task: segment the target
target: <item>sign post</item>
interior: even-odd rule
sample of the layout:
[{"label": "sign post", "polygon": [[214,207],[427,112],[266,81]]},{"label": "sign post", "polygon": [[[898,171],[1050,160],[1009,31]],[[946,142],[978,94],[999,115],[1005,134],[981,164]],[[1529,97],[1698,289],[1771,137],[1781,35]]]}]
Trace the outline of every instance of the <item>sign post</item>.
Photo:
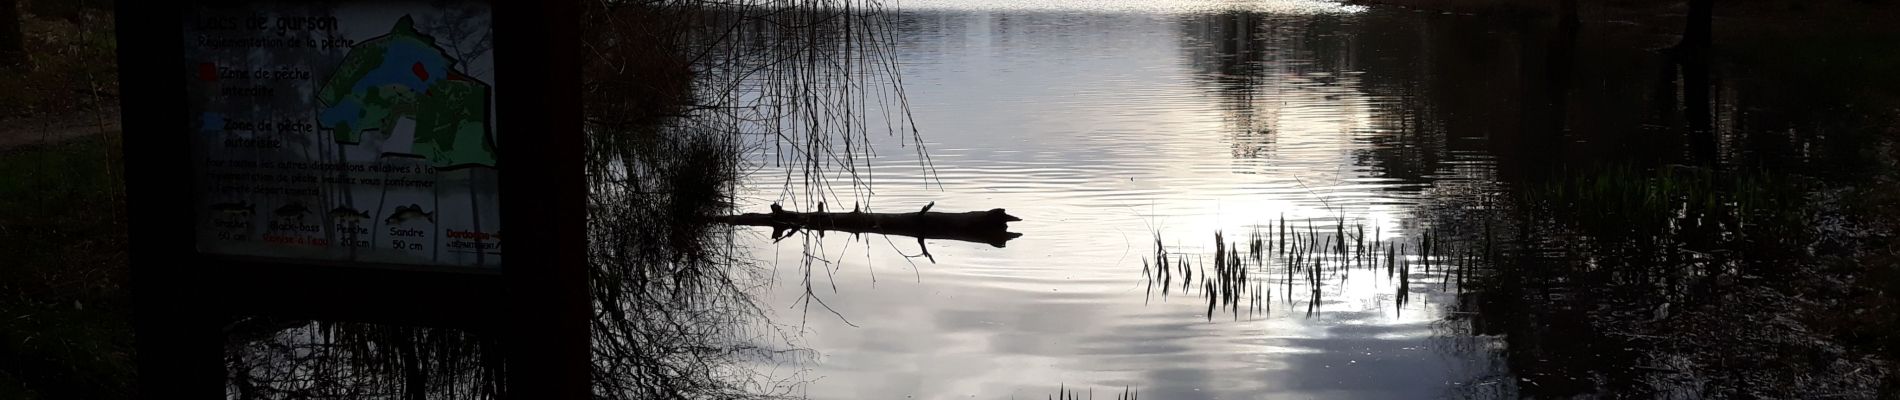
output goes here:
[{"label": "sign post", "polygon": [[203,398],[223,392],[222,325],[233,316],[254,315],[462,328],[497,335],[504,346],[509,397],[580,398],[589,396],[589,294],[585,262],[583,158],[575,4],[502,0],[420,1],[206,1],[157,2],[122,0],[117,3],[130,237],[144,398]]}]

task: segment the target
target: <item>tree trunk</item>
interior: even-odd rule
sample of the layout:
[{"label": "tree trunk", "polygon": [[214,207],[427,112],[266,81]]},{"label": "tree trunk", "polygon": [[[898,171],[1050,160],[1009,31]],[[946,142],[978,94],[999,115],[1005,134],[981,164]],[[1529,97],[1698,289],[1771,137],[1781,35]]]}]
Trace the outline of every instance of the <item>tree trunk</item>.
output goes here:
[{"label": "tree trunk", "polygon": [[1678,46],[1684,50],[1695,51],[1705,51],[1711,42],[1713,0],[1688,0],[1689,9],[1686,20],[1682,41]]},{"label": "tree trunk", "polygon": [[1006,242],[1020,236],[1020,233],[1007,232],[1007,223],[1022,220],[1008,214],[1002,209],[956,213],[930,212],[926,206],[923,211],[908,213],[868,213],[855,210],[850,212],[802,212],[784,211],[775,204],[770,214],[750,213],[740,215],[716,217],[713,222],[751,226],[769,226],[774,228],[773,239],[781,239],[799,230],[818,231],[832,231],[910,236],[922,239],[944,239],[989,244],[995,247],[1004,247]]},{"label": "tree trunk", "polygon": [[26,60],[21,15],[19,8],[19,0],[0,0],[0,69],[17,68],[24,67]]},{"label": "tree trunk", "polygon": [[1580,25],[1580,20],[1578,0],[1558,0],[1560,29],[1575,29],[1575,25]]},{"label": "tree trunk", "polygon": [[1697,162],[1704,165],[1714,164],[1719,150],[1713,134],[1712,80],[1710,74],[1710,48],[1712,44],[1712,12],[1713,0],[1689,0],[1689,9],[1682,40],[1675,50],[1682,69],[1685,117],[1689,126],[1690,145]]}]

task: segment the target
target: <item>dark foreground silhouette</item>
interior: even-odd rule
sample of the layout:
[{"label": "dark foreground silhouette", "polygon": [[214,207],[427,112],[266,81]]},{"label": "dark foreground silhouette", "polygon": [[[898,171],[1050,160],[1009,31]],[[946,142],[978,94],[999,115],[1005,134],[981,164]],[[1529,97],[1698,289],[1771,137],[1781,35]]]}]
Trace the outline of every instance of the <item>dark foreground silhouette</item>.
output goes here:
[{"label": "dark foreground silhouette", "polygon": [[754,226],[769,226],[774,228],[772,239],[778,240],[802,230],[819,231],[835,231],[908,236],[923,239],[944,239],[989,244],[1000,249],[1010,240],[1021,236],[1021,233],[1008,232],[1007,222],[1022,221],[999,208],[989,210],[954,213],[929,211],[931,206],[927,205],[917,212],[901,213],[870,213],[855,209],[849,212],[824,212],[821,204],[818,212],[804,212],[786,211],[774,203],[770,213],[747,213],[739,215],[716,217],[717,222],[735,225]]}]

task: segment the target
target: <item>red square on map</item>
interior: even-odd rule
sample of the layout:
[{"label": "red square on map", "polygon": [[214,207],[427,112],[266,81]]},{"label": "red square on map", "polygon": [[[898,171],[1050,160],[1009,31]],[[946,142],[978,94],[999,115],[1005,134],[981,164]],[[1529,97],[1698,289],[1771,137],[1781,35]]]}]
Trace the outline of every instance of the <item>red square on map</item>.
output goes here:
[{"label": "red square on map", "polygon": [[201,63],[198,67],[198,79],[202,81],[212,82],[218,80],[218,71],[216,65],[213,63]]}]

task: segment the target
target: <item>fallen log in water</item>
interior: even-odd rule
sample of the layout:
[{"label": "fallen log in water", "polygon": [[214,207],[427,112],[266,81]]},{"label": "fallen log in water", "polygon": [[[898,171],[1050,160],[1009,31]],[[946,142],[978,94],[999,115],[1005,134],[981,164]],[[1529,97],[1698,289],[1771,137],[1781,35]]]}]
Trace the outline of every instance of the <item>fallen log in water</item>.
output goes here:
[{"label": "fallen log in water", "polygon": [[774,203],[770,213],[748,213],[739,215],[716,217],[714,221],[734,225],[774,227],[773,240],[782,239],[799,230],[850,232],[908,236],[923,239],[945,239],[989,244],[1000,249],[1006,242],[1022,235],[1007,231],[1007,222],[1022,221],[999,208],[990,210],[955,213],[931,212],[929,204],[918,212],[902,213],[869,213],[856,210],[849,212],[824,212],[821,203],[819,212],[802,212],[786,211]]}]

